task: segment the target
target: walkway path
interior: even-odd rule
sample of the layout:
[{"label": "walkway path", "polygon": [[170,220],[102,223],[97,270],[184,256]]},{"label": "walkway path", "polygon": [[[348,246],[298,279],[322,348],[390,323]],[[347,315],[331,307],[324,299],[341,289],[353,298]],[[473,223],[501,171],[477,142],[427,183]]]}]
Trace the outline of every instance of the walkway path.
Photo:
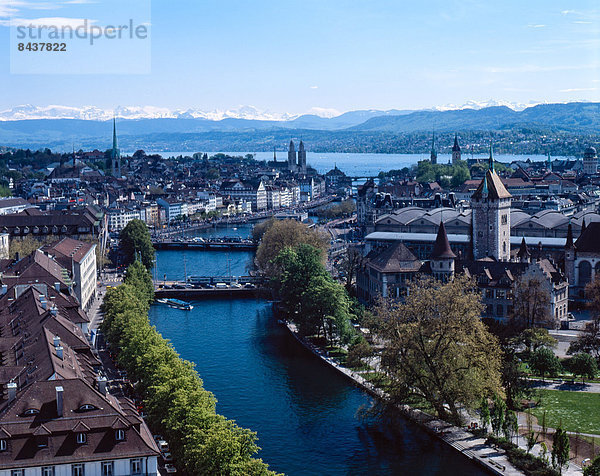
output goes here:
[{"label": "walkway path", "polygon": [[554,390],[578,392],[596,393],[600,393],[600,383],[584,383],[578,382],[570,383],[570,381],[544,381],[537,379],[530,379],[531,384],[530,386],[537,389],[548,390]]}]

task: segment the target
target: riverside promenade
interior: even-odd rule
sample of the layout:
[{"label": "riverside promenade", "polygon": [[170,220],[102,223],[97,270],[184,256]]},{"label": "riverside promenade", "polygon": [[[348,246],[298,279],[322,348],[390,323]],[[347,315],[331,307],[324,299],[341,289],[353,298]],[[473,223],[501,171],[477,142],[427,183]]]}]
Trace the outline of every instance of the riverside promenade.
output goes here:
[{"label": "riverside promenade", "polygon": [[[403,415],[443,441],[470,459],[478,463],[492,474],[510,476],[521,476],[525,474],[513,466],[503,450],[487,445],[484,438],[474,436],[473,434],[434,417],[420,410],[412,408],[407,405],[398,405],[398,409]],[[384,400],[390,398],[386,393],[372,384],[359,374],[339,364],[322,350],[299,336],[295,325],[290,323],[284,323],[291,334],[296,340],[329,365],[337,370],[353,381],[356,385],[375,397]],[[581,472],[575,473],[568,473],[563,470],[563,474],[581,474]]]}]

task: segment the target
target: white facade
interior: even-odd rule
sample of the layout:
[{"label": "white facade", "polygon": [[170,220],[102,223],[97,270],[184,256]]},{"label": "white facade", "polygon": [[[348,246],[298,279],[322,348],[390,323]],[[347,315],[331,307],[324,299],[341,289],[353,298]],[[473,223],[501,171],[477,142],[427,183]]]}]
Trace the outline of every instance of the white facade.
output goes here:
[{"label": "white facade", "polygon": [[139,210],[133,210],[122,208],[124,209],[108,209],[108,216],[109,230],[112,232],[116,232],[120,231],[131,221],[135,219],[140,219],[140,214]]},{"label": "white facade", "polygon": [[73,272],[74,280],[77,284],[76,290],[76,296],[79,301],[82,308],[86,310],[89,308],[94,299],[97,285],[97,280],[96,245],[94,244],[83,258],[78,262],[73,260]]},{"label": "white facade", "polygon": [[157,462],[157,456],[146,458],[109,459],[91,462],[86,462],[46,466],[0,470],[0,476],[138,476],[154,476],[158,475]]}]

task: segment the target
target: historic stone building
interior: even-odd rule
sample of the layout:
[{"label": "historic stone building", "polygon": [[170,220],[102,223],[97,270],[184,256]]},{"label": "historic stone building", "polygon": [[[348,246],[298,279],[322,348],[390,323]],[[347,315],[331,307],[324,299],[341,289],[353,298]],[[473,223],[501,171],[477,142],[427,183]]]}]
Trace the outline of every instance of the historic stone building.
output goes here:
[{"label": "historic stone building", "polygon": [[593,175],[597,173],[598,163],[598,159],[596,150],[594,147],[590,147],[585,150],[583,158],[583,170],[584,174],[589,175]]},{"label": "historic stone building", "polygon": [[453,143],[452,152],[452,164],[456,166],[457,162],[461,160],[461,149],[458,142],[458,138],[457,134],[455,134],[454,145]]},{"label": "historic stone building", "polygon": [[492,257],[500,261],[508,261],[510,257],[510,219],[511,195],[506,189],[495,171],[492,150],[490,146],[489,168],[484,178],[472,197],[471,204],[473,212],[472,218],[473,228],[473,256],[476,260],[488,257]]}]

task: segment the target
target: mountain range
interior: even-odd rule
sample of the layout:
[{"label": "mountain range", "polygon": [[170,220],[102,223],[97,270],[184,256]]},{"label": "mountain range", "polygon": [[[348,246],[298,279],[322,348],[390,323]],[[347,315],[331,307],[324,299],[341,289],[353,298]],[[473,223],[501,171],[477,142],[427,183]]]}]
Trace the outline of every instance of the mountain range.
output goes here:
[{"label": "mountain range", "polygon": [[[203,142],[210,141],[212,135],[224,138],[219,144],[220,150],[237,150],[226,145],[238,143],[234,136],[243,134],[245,143],[256,146],[244,150],[264,150],[283,137],[319,137],[320,147],[330,151],[347,150],[354,136],[361,136],[362,142],[385,136],[388,143],[390,137],[435,131],[442,133],[478,131],[482,132],[520,130],[538,133],[567,133],[575,135],[597,135],[600,130],[600,103],[580,102],[561,104],[541,104],[525,107],[492,102],[482,105],[477,103],[455,109],[440,108],[416,111],[406,110],[357,110],[331,117],[314,114],[296,116],[265,113],[251,107],[245,107],[230,111],[206,113],[194,110],[170,111],[158,108],[120,108],[115,111],[120,142],[125,150],[141,146],[149,150],[186,150],[194,144],[195,135],[201,135]],[[68,150],[74,145],[78,147],[91,146],[101,148],[106,147],[112,133],[112,113],[95,107],[75,108],[60,106],[39,107],[22,106],[8,111],[0,111],[0,146],[33,148],[46,147]]]}]

